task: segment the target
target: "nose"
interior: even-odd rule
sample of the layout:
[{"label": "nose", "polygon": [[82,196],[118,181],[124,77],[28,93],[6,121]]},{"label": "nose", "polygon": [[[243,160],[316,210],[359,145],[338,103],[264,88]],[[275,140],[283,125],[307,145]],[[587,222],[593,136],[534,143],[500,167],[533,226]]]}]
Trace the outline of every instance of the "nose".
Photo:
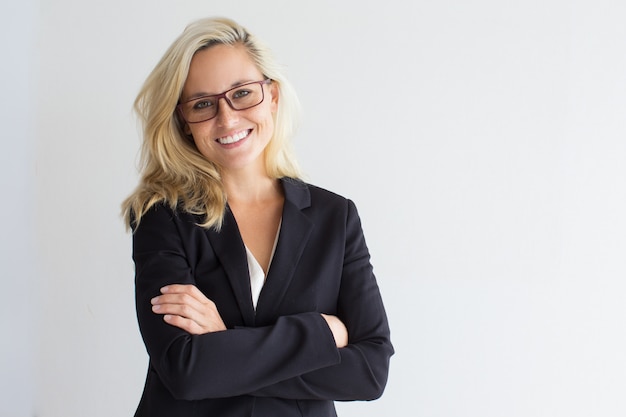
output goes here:
[{"label": "nose", "polygon": [[218,100],[218,110],[216,118],[217,124],[220,126],[228,126],[232,125],[238,120],[237,111],[233,109],[227,101],[226,98],[223,97]]}]

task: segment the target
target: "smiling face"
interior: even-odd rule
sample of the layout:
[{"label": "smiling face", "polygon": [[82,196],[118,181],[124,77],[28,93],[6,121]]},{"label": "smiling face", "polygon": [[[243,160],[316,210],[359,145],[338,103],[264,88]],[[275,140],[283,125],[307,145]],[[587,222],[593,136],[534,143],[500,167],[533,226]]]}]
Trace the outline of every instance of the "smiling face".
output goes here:
[{"label": "smiling face", "polygon": [[[224,98],[219,99],[217,116],[213,119],[198,123],[190,123],[185,126],[186,133],[191,134],[198,150],[205,158],[221,167],[224,172],[231,170],[252,169],[265,173],[263,153],[272,136],[274,128],[273,115],[277,108],[278,98],[278,88],[273,83],[261,86],[264,90],[264,100],[257,106],[244,110],[237,111],[232,109]],[[219,94],[232,88],[246,83],[263,80],[263,76],[248,54],[244,46],[218,44],[197,52],[192,59],[180,101],[184,102],[202,96]]]}]

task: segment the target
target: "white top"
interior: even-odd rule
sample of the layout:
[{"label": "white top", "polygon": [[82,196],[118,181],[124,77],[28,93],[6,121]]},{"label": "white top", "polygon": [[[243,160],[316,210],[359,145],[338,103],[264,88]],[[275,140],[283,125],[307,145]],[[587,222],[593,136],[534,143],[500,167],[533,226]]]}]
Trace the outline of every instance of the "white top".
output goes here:
[{"label": "white top", "polygon": [[[248,266],[250,277],[251,290],[254,309],[256,309],[260,293],[265,282],[266,277],[261,266],[252,253],[246,246],[246,250]],[[281,220],[276,235],[270,258],[270,266],[275,252],[282,223],[282,218]]]}]

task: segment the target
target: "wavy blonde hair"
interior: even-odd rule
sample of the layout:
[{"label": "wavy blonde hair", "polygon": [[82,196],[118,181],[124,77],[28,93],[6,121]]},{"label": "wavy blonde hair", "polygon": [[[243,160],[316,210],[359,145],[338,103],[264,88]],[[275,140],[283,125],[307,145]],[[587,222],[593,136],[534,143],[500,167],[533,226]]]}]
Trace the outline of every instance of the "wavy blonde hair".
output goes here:
[{"label": "wavy blonde hair", "polygon": [[301,174],[291,148],[290,140],[295,131],[299,105],[296,95],[266,46],[239,24],[227,18],[206,18],[191,23],[173,43],[145,81],[134,103],[134,108],[143,127],[143,138],[140,163],[140,183],[131,195],[122,203],[122,214],[128,226],[137,226],[146,212],[155,204],[163,202],[175,209],[203,216],[202,227],[219,229],[223,221],[227,198],[221,180],[219,167],[200,154],[192,140],[184,133],[184,123],[177,114],[176,110],[194,53],[218,44],[243,45],[263,75],[277,85],[279,92],[278,108],[274,115],[274,132],[264,154],[268,176],[275,178],[289,177],[300,178]]}]

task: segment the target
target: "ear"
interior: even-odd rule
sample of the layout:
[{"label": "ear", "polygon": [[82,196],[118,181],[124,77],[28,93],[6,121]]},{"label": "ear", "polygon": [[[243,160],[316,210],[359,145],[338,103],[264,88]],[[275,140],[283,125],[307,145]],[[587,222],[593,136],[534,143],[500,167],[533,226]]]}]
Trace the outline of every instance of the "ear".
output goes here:
[{"label": "ear", "polygon": [[278,108],[279,94],[279,89],[277,83],[273,80],[269,85],[269,89],[271,96],[271,110],[272,112],[276,112]]},{"label": "ear", "polygon": [[176,122],[182,129],[185,135],[190,136],[191,134],[191,130],[188,123],[185,121],[177,106],[175,115],[176,121]]}]

